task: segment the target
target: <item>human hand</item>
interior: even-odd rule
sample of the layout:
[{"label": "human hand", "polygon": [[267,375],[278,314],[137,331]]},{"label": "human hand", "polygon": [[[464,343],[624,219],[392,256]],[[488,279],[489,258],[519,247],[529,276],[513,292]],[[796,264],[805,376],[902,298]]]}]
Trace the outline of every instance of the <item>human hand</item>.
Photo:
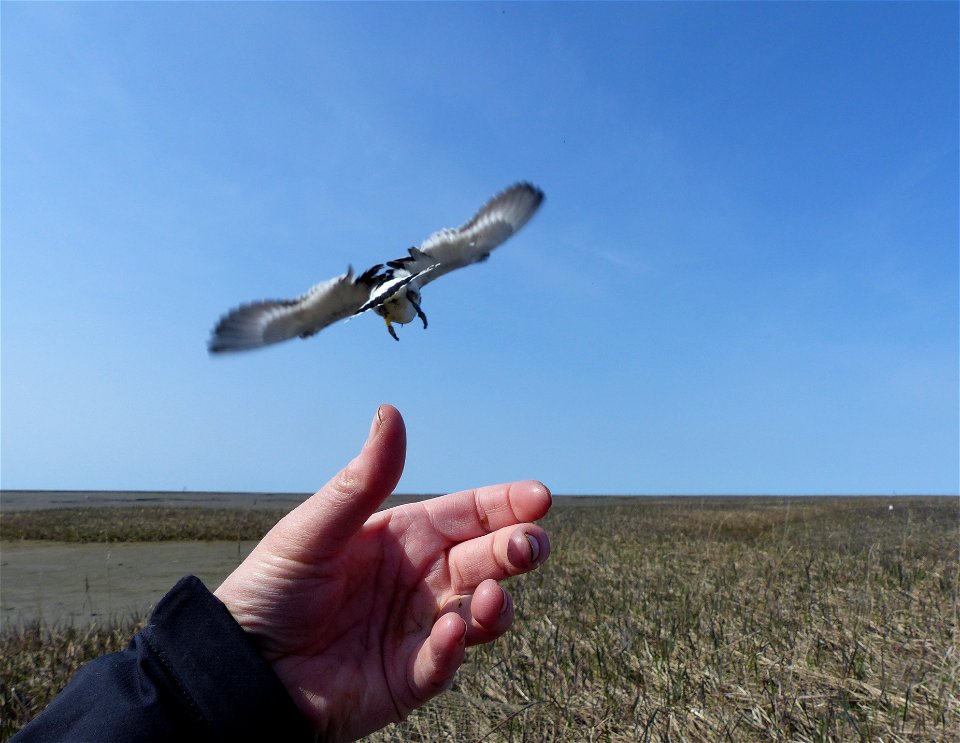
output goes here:
[{"label": "human hand", "polygon": [[253,639],[321,739],[352,740],[399,720],[451,685],[468,646],[488,642],[505,633],[514,618],[512,600],[496,581],[540,567],[550,553],[548,534],[531,522],[545,515],[551,504],[551,494],[540,482],[526,481],[487,487],[373,513],[398,483],[404,463],[406,441],[404,423],[397,409],[386,405],[379,407],[362,452],[318,492],[281,520],[214,593]]}]

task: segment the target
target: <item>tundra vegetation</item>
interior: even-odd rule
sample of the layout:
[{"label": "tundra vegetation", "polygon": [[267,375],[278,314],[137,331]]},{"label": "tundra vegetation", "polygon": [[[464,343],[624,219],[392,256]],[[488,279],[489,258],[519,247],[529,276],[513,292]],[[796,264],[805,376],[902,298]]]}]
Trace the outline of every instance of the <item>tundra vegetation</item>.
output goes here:
[{"label": "tundra vegetation", "polygon": [[[553,541],[552,558],[541,570],[509,582],[518,613],[512,632],[491,645],[471,649],[451,691],[370,739],[418,741],[960,741],[960,648],[958,644],[958,500],[954,498],[560,498],[544,523]],[[153,506],[10,512],[0,518],[2,540],[47,539],[74,541],[257,540],[281,515],[276,511]],[[35,622],[6,622],[0,636],[0,734],[5,739],[40,711],[87,659],[122,648],[143,619],[132,617],[92,626],[52,626]]]}]

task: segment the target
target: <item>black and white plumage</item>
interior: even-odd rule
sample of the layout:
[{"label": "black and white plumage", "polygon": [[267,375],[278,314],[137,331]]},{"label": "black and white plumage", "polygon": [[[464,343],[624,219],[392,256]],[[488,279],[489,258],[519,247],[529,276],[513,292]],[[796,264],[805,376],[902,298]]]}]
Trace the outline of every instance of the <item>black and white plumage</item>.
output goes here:
[{"label": "black and white plumage", "polygon": [[468,222],[456,229],[443,229],[430,236],[418,247],[410,247],[408,256],[374,266],[356,277],[350,267],[346,273],[316,285],[298,299],[259,301],[239,306],[220,319],[211,336],[208,347],[211,353],[248,350],[296,337],[308,338],[336,321],[371,310],[383,318],[392,337],[399,340],[391,323],[406,324],[418,316],[426,329],[427,319],[420,305],[420,291],[423,286],[453,270],[487,259],[492,251],[519,230],[533,215],[543,201],[543,191],[528,183],[518,183],[506,189],[489,200]]}]

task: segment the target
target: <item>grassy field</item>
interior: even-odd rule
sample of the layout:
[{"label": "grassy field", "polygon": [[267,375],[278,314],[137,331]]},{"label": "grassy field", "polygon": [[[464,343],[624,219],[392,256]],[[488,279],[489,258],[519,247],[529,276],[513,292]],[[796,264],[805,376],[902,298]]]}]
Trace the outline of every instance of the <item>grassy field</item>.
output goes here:
[{"label": "grassy field", "polygon": [[159,507],[153,506],[121,507],[111,506],[87,508],[4,512],[0,518],[0,537],[4,540],[47,540],[84,543],[107,542],[208,541],[239,541],[258,540],[287,512],[282,509],[245,510],[222,508],[195,508],[188,506]]},{"label": "grassy field", "polygon": [[[960,741],[960,648],[958,644],[958,501],[954,498],[703,498],[585,500],[560,500],[544,523],[553,540],[553,557],[539,572],[510,582],[518,612],[513,632],[492,645],[471,650],[452,691],[372,739],[432,741]],[[0,733],[6,738],[46,704],[85,659],[123,646],[137,625],[133,619],[108,627],[69,628],[32,625],[6,628],[0,637]],[[97,514],[50,511],[2,514],[2,539],[245,539],[259,536],[277,517],[270,511],[191,510],[188,519],[174,507],[97,509]]]}]

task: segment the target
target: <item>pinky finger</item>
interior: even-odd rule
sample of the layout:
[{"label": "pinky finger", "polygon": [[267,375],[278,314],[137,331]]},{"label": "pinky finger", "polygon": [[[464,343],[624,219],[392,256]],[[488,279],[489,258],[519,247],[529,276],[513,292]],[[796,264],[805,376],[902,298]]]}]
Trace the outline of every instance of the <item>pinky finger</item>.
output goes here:
[{"label": "pinky finger", "polygon": [[464,660],[467,627],[462,618],[455,614],[449,613],[440,617],[434,625],[429,636],[420,647],[414,659],[411,684],[413,693],[418,700],[424,701],[448,689],[452,684],[456,672]]}]

